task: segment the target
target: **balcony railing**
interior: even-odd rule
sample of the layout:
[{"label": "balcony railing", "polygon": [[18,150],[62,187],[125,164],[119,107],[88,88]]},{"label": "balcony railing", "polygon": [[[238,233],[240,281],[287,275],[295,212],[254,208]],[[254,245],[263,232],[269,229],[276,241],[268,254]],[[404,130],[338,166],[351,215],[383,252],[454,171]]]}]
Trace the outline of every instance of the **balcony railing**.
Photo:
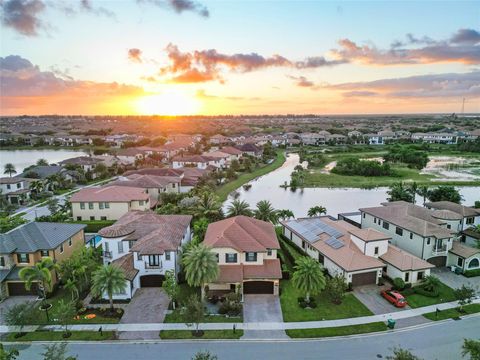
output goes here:
[{"label": "balcony railing", "polygon": [[435,255],[443,255],[447,253],[447,246],[445,243],[445,245],[434,247],[432,252],[434,256]]},{"label": "balcony railing", "polygon": [[108,251],[104,251],[103,253],[103,257],[106,258],[112,258],[112,252]]},{"label": "balcony railing", "polygon": [[162,262],[161,262],[157,265],[151,265],[147,262],[145,262],[145,269],[162,269]]}]

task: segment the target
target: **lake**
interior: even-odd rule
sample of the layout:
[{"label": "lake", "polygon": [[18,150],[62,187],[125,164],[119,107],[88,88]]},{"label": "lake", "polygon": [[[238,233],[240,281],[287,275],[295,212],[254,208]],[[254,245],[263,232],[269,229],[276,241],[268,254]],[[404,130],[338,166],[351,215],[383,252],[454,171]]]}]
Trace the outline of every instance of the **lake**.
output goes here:
[{"label": "lake", "polygon": [[44,158],[50,163],[57,163],[60,161],[70,158],[86,155],[87,153],[81,150],[68,150],[64,149],[58,150],[51,149],[13,150],[2,150],[0,152],[0,168],[3,174],[3,168],[6,163],[12,163],[15,167],[18,174],[22,173],[24,168],[35,164],[37,160]]},{"label": "lake", "polygon": [[[299,164],[299,156],[296,154],[289,154],[286,161],[280,168],[249,183],[253,186],[248,190],[241,188],[237,190],[239,194],[238,199],[247,201],[253,209],[258,201],[263,200],[269,200],[275,209],[289,209],[294,212],[296,217],[306,216],[309,208],[317,205],[321,205],[327,208],[327,213],[336,217],[338,213],[357,211],[360,208],[377,206],[386,201],[388,188],[384,187],[372,189],[350,188],[312,188],[298,189],[293,193],[289,188],[285,189],[278,186],[290,181],[290,176],[295,166]],[[457,187],[464,198],[463,205],[473,205],[475,200],[480,200],[480,187]],[[230,195],[225,204],[225,206],[233,200],[233,196]],[[417,196],[417,203],[420,205],[424,198]]]}]

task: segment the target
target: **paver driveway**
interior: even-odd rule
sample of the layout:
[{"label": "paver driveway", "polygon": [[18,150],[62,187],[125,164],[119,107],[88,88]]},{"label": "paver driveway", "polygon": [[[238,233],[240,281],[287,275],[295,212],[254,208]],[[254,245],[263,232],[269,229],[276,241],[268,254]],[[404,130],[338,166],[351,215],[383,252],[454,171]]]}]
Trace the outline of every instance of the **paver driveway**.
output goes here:
[{"label": "paver driveway", "polygon": [[480,276],[470,278],[464,277],[466,276],[456,274],[446,267],[442,267],[440,268],[435,268],[431,270],[431,274],[437,277],[446,285],[454,289],[458,288],[464,285],[472,287],[477,291],[477,295],[480,295]]},{"label": "paver driveway", "polygon": [[[278,296],[270,295],[244,295],[243,314],[244,322],[283,322],[283,317],[281,309],[280,300]],[[242,339],[261,339],[270,338],[287,339],[288,337],[284,331],[246,330]]]},{"label": "paver driveway", "polygon": [[372,313],[376,315],[395,312],[411,308],[407,306],[403,308],[398,308],[390,303],[380,295],[380,292],[385,289],[389,289],[392,287],[389,285],[382,286],[374,285],[365,285],[361,286],[355,287],[353,291],[358,300],[364,304]]},{"label": "paver driveway", "polygon": [[[155,288],[141,288],[136,291],[134,296],[128,305],[120,322],[121,323],[159,323],[163,322],[168,308],[169,300],[167,295],[162,288]],[[122,332],[118,335],[120,339],[158,339],[158,332],[145,331],[147,332]]]},{"label": "paver driveway", "polygon": [[0,303],[0,324],[4,325],[4,314],[7,309],[15,305],[20,303],[31,302],[36,301],[37,297],[35,296],[13,296],[6,298],[4,301]]}]

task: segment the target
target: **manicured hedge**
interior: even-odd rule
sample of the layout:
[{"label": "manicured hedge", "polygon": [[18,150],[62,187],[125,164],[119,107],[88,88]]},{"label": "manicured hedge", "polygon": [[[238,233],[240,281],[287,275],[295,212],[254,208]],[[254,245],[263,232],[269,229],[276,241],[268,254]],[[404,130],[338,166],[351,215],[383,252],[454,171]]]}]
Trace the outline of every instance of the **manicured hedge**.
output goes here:
[{"label": "manicured hedge", "polygon": [[423,287],[413,287],[414,292],[420,295],[422,295],[428,297],[432,297],[432,298],[440,296],[438,290],[430,291],[425,290]]},{"label": "manicured hedge", "polygon": [[462,274],[466,277],[471,277],[480,276],[480,269],[476,269],[474,270],[467,270]]}]

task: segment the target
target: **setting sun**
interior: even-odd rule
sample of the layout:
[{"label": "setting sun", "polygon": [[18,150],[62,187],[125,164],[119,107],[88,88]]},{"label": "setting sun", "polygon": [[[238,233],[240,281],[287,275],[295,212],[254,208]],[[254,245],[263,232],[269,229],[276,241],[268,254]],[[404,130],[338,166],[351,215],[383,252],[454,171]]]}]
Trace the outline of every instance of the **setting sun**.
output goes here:
[{"label": "setting sun", "polygon": [[150,95],[140,98],[136,103],[136,109],[139,114],[146,115],[190,115],[197,114],[202,104],[192,96],[180,91],[170,90],[160,94]]}]

